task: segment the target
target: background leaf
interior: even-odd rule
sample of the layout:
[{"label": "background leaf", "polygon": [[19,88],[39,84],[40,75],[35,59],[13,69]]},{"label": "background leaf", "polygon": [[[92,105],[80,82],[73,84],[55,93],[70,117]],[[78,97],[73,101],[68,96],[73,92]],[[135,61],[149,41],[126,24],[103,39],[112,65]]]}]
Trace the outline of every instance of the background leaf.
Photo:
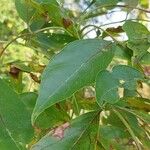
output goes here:
[{"label": "background leaf", "polygon": [[[7,135],[5,136],[10,136],[14,141],[18,147],[24,147],[25,149],[25,145],[33,138],[33,128],[32,128],[30,119],[30,115],[26,109],[25,106],[19,98],[19,97],[1,78],[0,81],[0,111],[1,123],[3,123],[2,131],[4,127],[7,132],[7,134],[9,133],[9,135]],[[3,136],[0,138],[4,138],[2,141],[4,140],[5,142],[5,139]],[[1,146],[0,148],[1,150]]]},{"label": "background leaf", "polygon": [[114,103],[118,100],[119,100],[118,88],[119,86],[119,81],[113,77],[109,71],[101,71],[98,75],[96,81],[96,95],[98,103],[102,106],[105,103],[103,102]]},{"label": "background leaf", "polygon": [[[68,114],[62,109],[61,105],[57,105],[60,106],[60,107],[53,106],[43,112],[38,118],[35,123],[35,125],[37,128],[44,129],[52,128],[61,124],[70,120],[70,118]],[[27,110],[29,111],[30,115],[30,117],[32,113],[36,102],[36,100],[38,96],[36,93],[32,92],[28,92],[20,94],[21,101],[25,104]]]},{"label": "background leaf", "polygon": [[118,101],[120,96],[119,95],[119,87],[122,88],[135,91],[137,86],[136,83],[138,79],[144,79],[143,74],[137,70],[131,67],[123,65],[119,65],[114,67],[113,66],[112,72],[106,71],[105,70],[100,72],[97,76],[96,81],[96,95],[97,101],[100,106],[102,106],[105,102],[108,103],[112,104]]}]

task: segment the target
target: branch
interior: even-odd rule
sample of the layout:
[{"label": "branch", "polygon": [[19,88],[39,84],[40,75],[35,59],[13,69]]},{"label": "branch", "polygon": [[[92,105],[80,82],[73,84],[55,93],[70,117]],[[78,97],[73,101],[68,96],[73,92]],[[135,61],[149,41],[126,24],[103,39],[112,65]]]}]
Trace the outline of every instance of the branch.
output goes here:
[{"label": "branch", "polygon": [[146,13],[150,13],[150,10],[145,9],[137,7],[135,7],[127,5],[104,5],[100,6],[95,9],[90,11],[81,17],[83,17],[83,19],[87,19],[92,17],[90,16],[94,17],[99,16],[100,13],[104,14],[103,13],[106,13],[104,12],[106,11],[100,12],[92,13],[98,10],[99,9],[107,8],[112,7],[117,7],[129,9],[134,9],[145,12]]},{"label": "branch", "polygon": [[64,28],[58,27],[45,27],[47,28],[40,29],[34,32],[32,32],[21,34],[17,36],[6,44],[6,45],[0,53],[0,57],[1,57],[7,48],[14,42],[18,39],[29,35],[34,35],[47,30],[54,29],[60,29],[66,31]]},{"label": "branch", "polygon": [[[111,25],[124,22],[127,21],[141,21],[150,22],[150,20],[140,19],[128,19],[126,20],[125,18],[124,20],[113,22],[108,23],[100,25],[101,26],[96,26],[97,27],[96,28],[100,28],[104,26]],[[91,25],[84,26],[81,30],[80,32],[83,32],[86,28],[95,26],[95,25],[89,24]],[[86,32],[83,36],[84,36],[93,30],[95,30],[95,28],[94,28]]]}]

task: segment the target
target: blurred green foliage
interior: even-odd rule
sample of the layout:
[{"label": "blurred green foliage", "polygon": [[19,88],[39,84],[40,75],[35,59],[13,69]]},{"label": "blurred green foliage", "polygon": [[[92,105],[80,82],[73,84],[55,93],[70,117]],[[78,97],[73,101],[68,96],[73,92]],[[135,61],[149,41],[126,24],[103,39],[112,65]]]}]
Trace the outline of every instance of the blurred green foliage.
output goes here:
[{"label": "blurred green foliage", "polygon": [[[132,140],[137,141],[133,136],[137,136],[141,141],[146,148],[150,146],[144,130],[148,131],[149,115],[148,117],[149,105],[149,86],[149,75],[150,53],[149,49],[150,45],[150,34],[149,30],[150,24],[150,20],[149,13],[145,13],[149,10],[150,4],[150,0],[92,0],[58,0],[57,2],[54,0],[1,0],[0,5],[0,54],[5,49],[4,53],[0,58],[0,78],[2,78],[0,90],[3,95],[0,98],[4,105],[5,96],[10,109],[13,104],[18,106],[16,99],[21,101],[25,106],[30,116],[31,116],[39,93],[41,97],[39,100],[39,107],[35,108],[40,112],[38,118],[34,123],[35,136],[28,146],[32,145],[50,130],[54,127],[58,126],[65,122],[70,122],[82,131],[86,127],[95,134],[95,124],[90,125],[93,119],[97,127],[99,116],[92,119],[93,115],[97,110],[102,112],[103,119],[100,118],[103,123],[99,131],[102,136],[102,144],[98,140],[96,145],[105,149],[109,149],[112,143],[115,148],[118,148],[117,141],[109,141],[109,138],[123,138],[120,144],[136,147]],[[100,44],[107,40],[111,43],[113,40],[116,53],[103,59],[97,59],[90,61],[85,68],[81,65],[83,60],[87,57],[87,60],[91,58],[93,52],[97,50],[96,44],[92,46],[93,40],[90,44],[88,40],[84,44],[80,43],[79,39],[88,39],[91,38],[97,38],[97,43]],[[108,67],[108,71],[101,72],[95,80],[99,68],[99,61],[106,70],[107,63],[107,59],[112,62]],[[76,75],[73,81],[65,80],[64,89],[59,87],[63,81],[63,77],[70,79],[68,72]],[[119,15],[115,18],[113,14],[117,12],[126,17],[119,25],[114,22],[119,20]],[[87,145],[90,146],[90,142],[87,142],[85,134],[82,142],[84,149],[82,150],[87,150]],[[74,72],[75,64],[80,66],[82,76]],[[49,68],[44,73],[42,84],[45,85],[39,90],[39,86],[41,82],[41,76],[45,67]],[[49,108],[47,107],[50,103],[50,91],[54,97],[54,105]],[[38,143],[42,147],[49,139],[49,135],[47,136]],[[118,64],[129,65],[127,67],[120,65],[120,68],[109,72],[112,68]],[[115,6],[105,7],[101,5],[120,4],[124,6],[115,8]],[[88,79],[93,80],[90,86],[83,87],[82,82],[88,83]],[[42,107],[42,113],[38,110],[43,105],[43,99],[49,103]],[[77,43],[73,44],[67,49],[67,44],[76,40]],[[125,98],[119,97],[123,87]],[[79,116],[91,110],[95,112],[88,113],[84,116]],[[7,113],[6,120],[9,120],[9,112],[4,108]],[[83,119],[85,122],[85,126],[80,126]],[[140,72],[139,79],[137,83],[136,77]],[[68,147],[74,144],[67,141]],[[76,132],[74,132],[73,137],[76,141]],[[95,67],[94,75],[90,72]],[[67,132],[72,134],[72,127]],[[57,56],[49,62],[49,61],[55,54]],[[12,113],[15,113],[15,107],[12,108]],[[66,141],[65,137],[63,143],[65,148]],[[102,51],[110,50],[102,47]],[[3,93],[3,87],[8,89]],[[11,98],[13,99],[12,103],[8,103]],[[82,132],[77,135],[82,137]],[[52,1],[55,5],[49,5]],[[10,85],[10,87],[5,84],[4,81]],[[100,94],[95,94],[95,88],[97,88],[96,92]],[[93,83],[96,79],[98,84]],[[55,88],[57,92],[52,93]],[[81,148],[79,143],[77,149]],[[2,132],[7,135],[4,129]],[[126,124],[129,123],[128,130]],[[84,139],[86,142],[86,147],[84,144]],[[55,149],[58,145],[54,144]],[[0,117],[0,123],[3,122]],[[13,125],[15,121],[11,120]],[[53,140],[52,136],[52,142],[58,141]],[[63,148],[59,145],[59,149]],[[51,64],[47,66],[48,63],[53,63]],[[29,122],[30,124],[30,118],[28,117]],[[106,60],[106,66],[104,65]],[[69,96],[71,92],[72,96]]]}]

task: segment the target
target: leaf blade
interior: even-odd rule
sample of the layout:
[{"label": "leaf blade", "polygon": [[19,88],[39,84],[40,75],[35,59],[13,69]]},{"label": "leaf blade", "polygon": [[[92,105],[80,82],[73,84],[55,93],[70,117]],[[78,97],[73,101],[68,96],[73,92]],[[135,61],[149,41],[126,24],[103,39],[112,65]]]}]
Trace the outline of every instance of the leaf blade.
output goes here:
[{"label": "leaf blade", "polygon": [[[73,42],[68,45],[57,55],[52,59],[46,68],[42,76],[42,83],[41,83],[39,96],[32,116],[32,120],[34,123],[34,121],[39,114],[45,109],[71,96],[74,92],[78,90],[84,86],[88,85],[95,81],[95,78],[97,74],[100,70],[105,69],[111,61],[113,57],[114,51],[112,47],[112,43],[107,41],[96,39],[92,39],[88,40],[80,40]],[[90,75],[86,74],[90,73]]]},{"label": "leaf blade", "polygon": [[19,97],[1,78],[0,80],[0,113],[1,119],[4,125],[4,126],[8,132],[14,140],[18,147],[25,147],[25,143],[26,145],[33,137],[33,129],[31,125],[30,119],[30,115],[26,109],[24,104],[23,104],[19,98]]}]

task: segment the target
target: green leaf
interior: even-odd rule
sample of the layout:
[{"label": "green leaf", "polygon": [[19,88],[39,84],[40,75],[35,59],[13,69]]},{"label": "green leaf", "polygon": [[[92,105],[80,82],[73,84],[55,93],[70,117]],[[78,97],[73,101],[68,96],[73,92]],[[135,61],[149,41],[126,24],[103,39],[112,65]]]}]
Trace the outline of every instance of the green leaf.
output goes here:
[{"label": "green leaf", "polygon": [[64,18],[66,14],[65,14],[59,6],[54,4],[49,4],[51,5],[46,5],[42,6],[46,8],[43,8],[48,11],[48,14],[52,22],[56,24],[56,25],[63,26],[63,21],[62,23],[63,16]]},{"label": "green leaf", "polygon": [[92,112],[85,114],[73,120],[72,121],[70,125],[64,132],[64,137],[60,139],[59,138],[54,136],[52,132],[50,135],[50,133],[48,134],[39,141],[39,142],[32,146],[31,150],[37,150],[41,149],[48,150],[70,150],[68,149],[76,150],[80,149],[87,150],[93,150],[95,146],[97,137],[98,126],[99,120],[99,112]]},{"label": "green leaf", "polygon": [[53,106],[47,109],[42,113],[40,114],[35,123],[36,126],[42,129],[47,129],[55,127],[61,124],[70,120],[70,118],[66,111],[65,111],[61,109],[56,108],[56,106]]},{"label": "green leaf", "polygon": [[133,50],[134,54],[134,56],[143,56],[147,51],[150,46],[150,43],[148,42],[148,38],[150,34],[150,33],[146,27],[142,24],[137,22],[130,21],[126,21],[124,25],[123,24],[123,29],[126,33],[129,39],[128,42],[127,46],[132,50]]},{"label": "green leaf", "polygon": [[116,45],[115,56],[113,56],[117,59],[120,58],[118,59],[123,59],[129,61],[130,61],[133,54],[132,50],[127,47],[125,48],[117,46]]},{"label": "green leaf", "polygon": [[[110,125],[119,129],[122,129],[128,133],[125,129],[126,129],[124,125],[120,119],[118,117],[112,110],[113,109],[110,110],[109,108],[109,115],[108,113],[107,117],[103,117],[102,120],[103,124],[106,125]],[[129,136],[129,135],[130,134],[126,135]]]},{"label": "green leaf", "polygon": [[[36,127],[43,129],[51,128],[55,126],[59,125],[64,122],[69,121],[70,118],[69,118],[68,114],[61,109],[56,108],[56,106],[53,106],[43,112],[38,118],[35,123]],[[30,115],[32,114],[36,101],[38,95],[35,93],[31,92],[28,92],[20,94],[21,101],[25,104],[27,110],[29,111]]]},{"label": "green leaf", "polygon": [[48,21],[44,15],[45,14],[38,14],[40,13],[36,11],[33,15],[31,19],[30,18],[30,22],[29,27],[31,31],[36,31],[42,28],[47,22]]},{"label": "green leaf", "polygon": [[120,80],[129,81],[134,79],[143,78],[143,74],[139,71],[132,67],[124,65],[119,65],[114,67],[112,72],[113,76],[119,79]]},{"label": "green leaf", "polygon": [[54,34],[46,33],[40,33],[38,34],[34,37],[32,37],[31,42],[33,43],[30,43],[36,47],[39,47],[45,50],[50,50],[57,51],[64,47],[66,44],[75,40],[76,40],[75,38],[65,34],[58,34],[52,33]]},{"label": "green leaf", "polygon": [[33,69],[22,62],[20,61],[17,61],[10,63],[15,67],[21,70],[21,71],[31,73],[29,72],[34,72],[34,70]]},{"label": "green leaf", "polygon": [[40,113],[41,113],[47,108],[53,105],[58,102],[62,101],[71,96],[74,92],[87,85],[89,85],[95,81],[96,76],[99,71],[106,68],[111,61],[113,57],[114,51],[112,48],[112,43],[107,41],[96,39],[91,39],[87,40],[81,40],[73,42],[69,44],[57,55],[50,60],[50,62],[46,68],[41,78],[42,82],[41,82],[39,95],[32,117],[32,121],[33,123]]},{"label": "green leaf", "polygon": [[9,134],[8,130],[6,128],[3,124],[2,120],[0,118],[0,149],[3,150],[9,150],[11,146],[11,150],[19,150],[19,148]]},{"label": "green leaf", "polygon": [[139,71],[132,67],[127,66],[123,65],[117,65],[119,66],[115,66],[113,69],[112,75],[117,79],[119,80],[122,85],[125,89],[134,90],[136,86],[136,81],[140,79],[144,79],[144,75]]},{"label": "green leaf", "polygon": [[[140,125],[136,116],[135,115],[128,112],[122,111],[121,113],[122,115],[126,120],[136,136],[138,137],[141,142],[142,140],[143,146],[148,147],[149,144],[150,146],[149,137],[145,132],[145,131]],[[140,112],[139,113],[140,115]],[[142,115],[142,112],[141,113]]]},{"label": "green leaf", "polygon": [[15,3],[17,11],[20,17],[21,18],[26,22],[28,23],[32,17],[35,12],[35,8],[32,7],[29,1],[30,0],[25,1],[27,0],[15,0]]},{"label": "green leaf", "polygon": [[148,38],[148,36],[150,33],[146,27],[140,23],[131,21],[126,21],[124,25],[123,24],[123,29],[126,33],[129,38],[130,41],[134,42],[138,41],[137,42],[139,42],[139,40],[143,39]]},{"label": "green leaf", "polygon": [[150,124],[150,115],[149,114],[142,111],[138,111],[134,110],[133,111],[139,118],[140,119],[144,121],[145,123]]},{"label": "green leaf", "polygon": [[141,110],[143,110],[149,112],[150,110],[150,103],[149,99],[144,98],[140,97],[130,97],[126,99],[125,99],[128,103],[128,104],[134,108]]},{"label": "green leaf", "polygon": [[23,93],[19,95],[21,100],[24,104],[26,107],[26,108],[30,113],[31,115],[34,108],[36,101],[38,95],[36,93],[32,92],[25,92],[27,93]]},{"label": "green leaf", "polygon": [[56,0],[37,0],[35,1],[31,0],[30,3],[32,7],[36,9],[36,11],[32,17],[32,19],[30,21],[30,29],[33,31],[35,31],[39,29],[44,25],[49,22],[49,18],[47,12],[47,10],[42,6],[44,5],[48,6],[53,4],[57,6],[58,6],[58,4]]},{"label": "green leaf", "polygon": [[76,22],[73,21],[73,19],[71,19],[67,12],[68,11],[64,9],[58,5],[52,3],[50,4],[43,4],[44,11],[45,9],[48,13],[48,17],[49,15],[50,20],[55,26],[59,26],[65,28],[64,30],[66,30],[70,35],[74,35],[73,36],[78,38],[78,35],[76,27]]},{"label": "green leaf", "polygon": [[108,103],[112,104],[118,101],[119,99],[119,94],[118,87],[131,90],[135,90],[136,88],[136,82],[138,79],[142,79],[144,78],[142,73],[135,69],[131,67],[123,65],[118,65],[113,68],[111,73],[108,71],[102,71],[97,75],[96,84],[96,95],[97,101],[100,106],[104,105],[104,103]]},{"label": "green leaf", "polygon": [[20,17],[27,23],[30,28],[30,30],[35,31],[39,29],[46,23],[49,21],[47,13],[46,14],[47,10],[42,6],[45,5],[53,5],[53,4],[57,7],[58,4],[56,0],[48,0],[50,1],[44,0],[36,0],[38,1],[30,0],[15,0],[15,3],[17,11]]},{"label": "green leaf", "polygon": [[121,128],[109,125],[102,125],[101,127],[100,125],[99,132],[100,132],[99,135],[100,141],[103,146],[106,150],[109,150],[111,146],[112,149],[121,150],[119,149],[124,148],[122,142],[123,144],[123,140],[128,137],[127,131]]},{"label": "green leaf", "polygon": [[144,56],[141,58],[140,63],[144,65],[149,65],[150,63],[150,52],[146,52]]},{"label": "green leaf", "polygon": [[113,77],[111,73],[108,71],[101,71],[98,75],[96,81],[96,95],[98,103],[102,106],[104,102],[113,103],[115,103],[119,98],[118,89],[119,85],[119,81]]},{"label": "green leaf", "polygon": [[141,61],[142,61],[142,58],[140,58],[146,55],[148,55],[147,52],[148,54],[148,50],[150,47],[150,43],[147,42],[147,40],[142,40],[142,38],[139,42],[138,40],[138,43],[134,43],[129,41],[127,44],[127,47],[133,51],[133,56],[137,56],[141,59],[138,60]]},{"label": "green leaf", "polygon": [[138,139],[137,137],[137,133],[139,135],[143,133],[143,131],[141,127],[139,126],[137,118],[133,115],[127,112],[126,113],[122,111],[113,110],[116,114],[118,117],[122,122],[130,134],[136,145],[137,149],[142,149]]},{"label": "green leaf", "polygon": [[[19,98],[19,96],[4,82],[1,78],[0,81],[0,119],[4,126],[2,128],[3,132],[5,130],[3,129],[4,127],[6,131],[7,132],[3,133],[7,137],[9,136],[15,143],[17,146],[18,147],[22,148],[24,147],[25,149],[25,145],[33,138],[33,129],[31,125],[30,119],[30,115],[26,109],[24,104],[23,104]],[[5,136],[0,136],[3,139],[0,139],[0,141],[3,140],[1,141],[5,140]],[[1,146],[0,149],[2,149]],[[8,143],[9,145],[9,140]],[[6,146],[7,148],[7,145]]]}]

